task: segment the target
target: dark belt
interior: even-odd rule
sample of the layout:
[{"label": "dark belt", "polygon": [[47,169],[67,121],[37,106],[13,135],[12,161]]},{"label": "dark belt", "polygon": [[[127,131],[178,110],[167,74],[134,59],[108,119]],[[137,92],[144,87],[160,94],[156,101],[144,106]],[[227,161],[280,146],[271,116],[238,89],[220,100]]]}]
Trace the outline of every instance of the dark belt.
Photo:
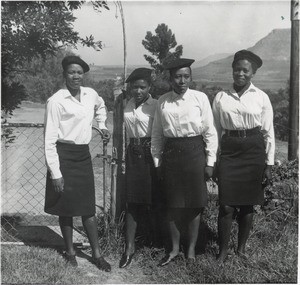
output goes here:
[{"label": "dark belt", "polygon": [[259,133],[261,128],[260,127],[256,127],[251,129],[235,130],[225,130],[225,134],[228,136],[244,138],[250,136],[254,135]]},{"label": "dark belt", "polygon": [[144,146],[145,145],[149,145],[151,142],[151,137],[144,137],[140,138],[130,138],[130,144],[135,145],[140,145]]}]

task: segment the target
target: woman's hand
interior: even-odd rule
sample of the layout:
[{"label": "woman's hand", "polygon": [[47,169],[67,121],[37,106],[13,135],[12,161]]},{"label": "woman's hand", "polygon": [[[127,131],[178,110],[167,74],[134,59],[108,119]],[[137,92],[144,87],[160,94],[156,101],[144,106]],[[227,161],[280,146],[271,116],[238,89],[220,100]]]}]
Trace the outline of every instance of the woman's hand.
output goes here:
[{"label": "woman's hand", "polygon": [[272,172],[271,174],[272,166],[270,165],[266,165],[263,176],[263,179],[262,184],[265,186],[271,185],[271,187],[273,183],[272,182]]},{"label": "woman's hand", "polygon": [[205,177],[206,181],[212,178],[213,174],[214,167],[210,166],[206,166],[205,169]]},{"label": "woman's hand", "polygon": [[56,179],[52,179],[52,181],[54,188],[55,192],[60,193],[62,193],[64,190],[64,181],[63,177]]},{"label": "woman's hand", "polygon": [[103,142],[106,143],[108,143],[111,137],[111,136],[110,132],[106,129],[101,129]]}]

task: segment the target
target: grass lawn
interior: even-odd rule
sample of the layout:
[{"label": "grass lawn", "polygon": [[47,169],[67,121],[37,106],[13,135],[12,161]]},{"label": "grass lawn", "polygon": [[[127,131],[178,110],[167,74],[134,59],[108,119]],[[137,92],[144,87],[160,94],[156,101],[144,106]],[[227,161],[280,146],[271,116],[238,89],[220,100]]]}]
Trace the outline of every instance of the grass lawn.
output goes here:
[{"label": "grass lawn", "polygon": [[247,247],[248,260],[244,260],[235,255],[235,251],[237,235],[237,225],[235,221],[233,228],[229,259],[223,264],[219,264],[215,258],[218,249],[217,242],[217,216],[216,195],[210,193],[210,200],[208,208],[204,211],[199,233],[196,262],[191,265],[187,264],[183,256],[174,263],[162,268],[156,266],[164,254],[164,249],[144,245],[144,236],[139,236],[136,254],[132,263],[128,269],[119,269],[118,264],[124,241],[119,235],[117,242],[112,235],[105,235],[106,244],[100,241],[101,246],[105,249],[106,255],[112,266],[112,272],[108,273],[102,272],[89,262],[89,258],[84,253],[79,251],[79,267],[75,269],[66,265],[59,252],[53,249],[28,246],[12,246],[2,245],[1,257],[2,261],[1,271],[3,284],[90,284],[125,283],[129,284],[136,283],[153,283],[157,284],[172,283],[176,284],[189,283],[214,284],[219,283],[297,283],[297,259],[298,227],[297,208],[290,211],[285,211],[279,208],[266,213],[257,208],[254,226]]}]

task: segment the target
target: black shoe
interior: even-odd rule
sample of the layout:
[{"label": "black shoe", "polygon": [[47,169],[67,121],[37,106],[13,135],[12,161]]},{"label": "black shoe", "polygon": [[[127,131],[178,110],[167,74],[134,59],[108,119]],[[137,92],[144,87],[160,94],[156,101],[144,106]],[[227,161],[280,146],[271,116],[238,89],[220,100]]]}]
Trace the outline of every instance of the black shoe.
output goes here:
[{"label": "black shoe", "polygon": [[112,271],[111,270],[111,266],[102,256],[98,258],[93,258],[92,261],[92,263],[96,265],[98,269],[108,272]]},{"label": "black shoe", "polygon": [[66,260],[67,264],[71,265],[73,267],[78,267],[78,263],[77,262],[75,253],[74,255],[71,255],[66,252],[64,252],[63,255],[64,259]]},{"label": "black shoe", "polygon": [[158,266],[162,267],[168,265],[171,261],[175,261],[178,257],[178,255],[172,257],[168,254],[164,256],[159,263]]},{"label": "black shoe", "polygon": [[119,263],[119,268],[123,268],[127,267],[131,263],[134,253],[129,255],[127,255],[124,253],[121,258],[120,262]]}]

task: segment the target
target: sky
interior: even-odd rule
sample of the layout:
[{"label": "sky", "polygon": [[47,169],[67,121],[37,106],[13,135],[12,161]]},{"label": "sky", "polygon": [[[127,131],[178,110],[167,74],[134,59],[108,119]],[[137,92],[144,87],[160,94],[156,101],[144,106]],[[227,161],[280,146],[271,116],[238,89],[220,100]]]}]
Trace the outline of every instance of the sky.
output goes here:
[{"label": "sky", "polygon": [[[175,35],[177,43],[183,45],[183,57],[192,58],[198,61],[217,53],[234,53],[239,50],[251,47],[258,41],[269,34],[274,29],[291,28],[290,13],[290,0],[274,1],[264,1],[260,0],[252,1],[212,1],[122,1],[123,12],[125,21],[127,52],[126,60],[128,65],[148,65],[143,55],[148,53],[142,44],[147,32],[151,31],[153,35],[158,24],[165,23]],[[120,12],[113,1],[108,1],[110,10],[103,9],[102,12],[96,12],[91,5],[86,4],[79,10],[74,13],[76,20],[74,26],[75,30],[79,32],[80,36],[87,36],[92,34],[96,40],[101,40],[104,46],[102,50],[97,52],[90,48],[79,47],[74,51],[90,64],[101,65],[122,65],[124,60],[123,38],[121,17]]]}]

